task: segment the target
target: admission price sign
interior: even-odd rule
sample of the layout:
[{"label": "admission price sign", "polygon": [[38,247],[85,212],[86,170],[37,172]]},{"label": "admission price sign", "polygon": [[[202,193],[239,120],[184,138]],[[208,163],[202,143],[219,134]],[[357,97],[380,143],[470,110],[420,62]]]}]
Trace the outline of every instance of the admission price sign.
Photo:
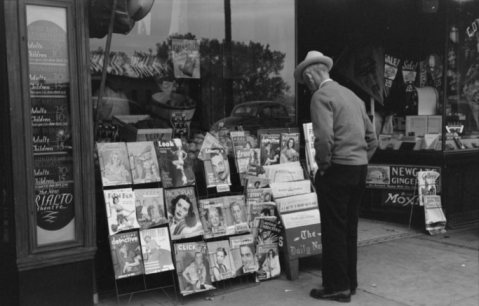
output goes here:
[{"label": "admission price sign", "polygon": [[46,7],[27,5],[29,76],[32,129],[32,143],[34,156],[35,202],[37,233],[37,245],[44,245],[66,241],[75,240],[75,227],[73,157],[71,141],[71,127],[69,90],[70,84],[67,25],[65,8]]}]

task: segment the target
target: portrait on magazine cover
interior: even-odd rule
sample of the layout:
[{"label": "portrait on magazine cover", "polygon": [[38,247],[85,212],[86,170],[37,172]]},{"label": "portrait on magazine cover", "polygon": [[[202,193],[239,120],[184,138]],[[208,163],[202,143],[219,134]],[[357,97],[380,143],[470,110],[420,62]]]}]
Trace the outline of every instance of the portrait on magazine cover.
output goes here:
[{"label": "portrait on magazine cover", "polygon": [[169,223],[170,233],[173,240],[202,235],[203,233],[203,227],[199,217],[199,215],[196,203],[196,199],[193,186],[184,188],[171,189],[165,190],[165,199],[169,212]]},{"label": "portrait on magazine cover", "polygon": [[209,262],[207,258],[207,251],[206,244],[201,242],[195,243],[180,243],[175,245],[178,278],[181,294],[186,295],[203,291],[215,289],[215,288],[211,283],[210,269]]}]

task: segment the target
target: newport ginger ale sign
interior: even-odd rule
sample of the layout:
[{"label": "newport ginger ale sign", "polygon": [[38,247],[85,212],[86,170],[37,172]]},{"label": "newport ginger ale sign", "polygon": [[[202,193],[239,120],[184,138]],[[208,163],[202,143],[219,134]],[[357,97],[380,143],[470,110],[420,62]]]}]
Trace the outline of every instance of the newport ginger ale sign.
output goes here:
[{"label": "newport ginger ale sign", "polygon": [[[420,171],[428,171],[432,170],[441,173],[440,167],[428,166],[404,165],[389,165],[369,164],[366,182],[368,188],[394,189],[413,190],[417,190],[417,173]],[[438,179],[438,192],[440,191],[441,181],[441,176]]]}]

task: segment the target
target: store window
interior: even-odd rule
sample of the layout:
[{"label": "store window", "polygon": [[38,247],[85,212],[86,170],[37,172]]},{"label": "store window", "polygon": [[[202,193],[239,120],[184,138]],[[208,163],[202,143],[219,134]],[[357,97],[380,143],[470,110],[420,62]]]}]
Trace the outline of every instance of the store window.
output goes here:
[{"label": "store window", "polygon": [[[127,34],[113,34],[110,53],[110,61],[104,99],[109,99],[100,111],[102,119],[109,120],[115,115],[149,114],[169,122],[164,116],[164,105],[194,110],[190,127],[207,131],[220,120],[231,116],[235,106],[251,101],[274,101],[280,103],[281,109],[272,110],[271,115],[280,117],[274,124],[281,126],[287,126],[296,121],[296,109],[293,72],[295,63],[294,0],[156,0],[147,15],[135,23]],[[100,84],[106,37],[96,38],[95,29],[90,28],[91,69],[94,95],[94,105]],[[252,112],[251,108],[235,108],[235,114]]]},{"label": "store window", "polygon": [[475,135],[479,135],[479,42],[479,5],[475,2],[451,2],[451,5],[448,28],[449,32],[447,43],[446,64],[446,87],[447,91],[446,118],[446,127],[451,131],[464,136]]}]

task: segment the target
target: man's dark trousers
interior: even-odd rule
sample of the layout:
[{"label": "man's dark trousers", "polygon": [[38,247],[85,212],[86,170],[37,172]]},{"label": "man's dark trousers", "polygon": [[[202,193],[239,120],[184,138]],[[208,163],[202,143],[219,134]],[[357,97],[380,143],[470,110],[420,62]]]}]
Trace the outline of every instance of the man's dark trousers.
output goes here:
[{"label": "man's dark trousers", "polygon": [[362,195],[364,191],[367,171],[367,165],[354,166],[348,165],[332,164],[321,177],[319,170],[315,178],[315,183],[321,219],[322,251],[322,270],[323,286],[326,290],[335,291],[342,291],[350,289],[356,289],[358,285],[357,276],[357,250],[359,209]]}]

